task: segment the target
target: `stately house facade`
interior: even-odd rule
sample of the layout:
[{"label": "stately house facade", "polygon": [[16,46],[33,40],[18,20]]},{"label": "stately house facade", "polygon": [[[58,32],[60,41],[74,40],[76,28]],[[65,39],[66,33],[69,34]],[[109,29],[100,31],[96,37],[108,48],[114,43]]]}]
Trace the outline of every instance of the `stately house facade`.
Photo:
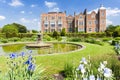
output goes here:
[{"label": "stately house facade", "polygon": [[52,32],[56,31],[61,32],[62,29],[65,28],[66,32],[84,32],[88,33],[97,32],[102,32],[106,30],[106,10],[102,5],[98,10],[97,14],[95,11],[89,12],[88,13],[86,8],[83,13],[77,14],[74,12],[74,16],[70,15],[68,16],[67,17],[66,12],[50,12],[41,14],[41,31],[45,33],[46,32]]}]

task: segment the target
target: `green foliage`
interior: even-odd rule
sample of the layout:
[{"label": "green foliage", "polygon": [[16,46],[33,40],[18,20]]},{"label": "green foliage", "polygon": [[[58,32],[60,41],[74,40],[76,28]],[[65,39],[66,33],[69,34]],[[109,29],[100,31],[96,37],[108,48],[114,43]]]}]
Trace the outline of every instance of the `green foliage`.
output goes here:
[{"label": "green foliage", "polygon": [[2,43],[8,43],[8,40],[3,38],[0,40]]},{"label": "green foliage", "polygon": [[20,38],[16,37],[12,37],[14,38],[9,38],[8,41],[13,42],[21,41],[20,40]]},{"label": "green foliage", "polygon": [[69,41],[74,42],[78,42],[82,41],[82,38],[77,37],[76,37],[69,38]]},{"label": "green foliage", "polygon": [[114,39],[116,40],[120,40],[120,37],[115,37]]},{"label": "green foliage", "polygon": [[24,26],[20,24],[16,23],[12,23],[11,25],[15,26],[18,30],[19,33],[26,33],[27,32],[27,28]]},{"label": "green foliage", "polygon": [[51,38],[50,36],[46,34],[46,35],[43,36],[43,39],[46,41],[51,41],[52,40],[52,36]]},{"label": "green foliage", "polygon": [[112,44],[110,45],[116,45],[114,44],[119,43],[119,40],[112,40]]},{"label": "green foliage", "polygon": [[36,30],[32,30],[32,33],[38,33],[38,31]]},{"label": "green foliage", "polygon": [[111,38],[107,37],[109,38],[105,37],[107,38],[102,38],[102,41],[107,42],[113,39]]},{"label": "green foliage", "polygon": [[64,71],[64,76],[70,79],[74,79],[74,70],[75,72],[74,68],[75,70],[73,63],[67,62],[66,64],[65,62],[64,69],[63,73]]},{"label": "green foliage", "polygon": [[54,31],[53,34],[53,38],[54,38],[58,39],[59,35],[60,34],[56,31]]},{"label": "green foliage", "polygon": [[60,34],[61,36],[65,36],[66,34],[65,28],[63,28]]},{"label": "green foliage", "polygon": [[119,37],[120,35],[120,26],[118,24],[117,26],[109,25],[106,30],[105,33],[106,31],[106,36],[113,37]]},{"label": "green foliage", "polygon": [[7,24],[9,25],[5,25],[2,30],[3,33],[5,33],[7,38],[14,37],[16,37],[18,35],[18,31],[14,25],[13,25]]},{"label": "green foliage", "polygon": [[69,37],[82,37],[87,38],[91,37],[98,38],[102,38],[106,36],[106,34],[104,33],[67,33],[66,36]]}]

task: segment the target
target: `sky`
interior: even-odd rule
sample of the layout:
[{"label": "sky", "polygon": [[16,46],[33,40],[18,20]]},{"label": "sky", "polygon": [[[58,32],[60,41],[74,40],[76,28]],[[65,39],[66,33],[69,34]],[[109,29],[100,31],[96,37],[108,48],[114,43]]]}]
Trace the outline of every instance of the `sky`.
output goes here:
[{"label": "sky", "polygon": [[0,27],[1,29],[4,25],[14,23],[18,23],[26,26],[28,30],[33,30],[31,29],[37,30],[39,31],[41,26],[40,25],[40,15],[43,13],[52,12],[50,11],[58,12],[62,12],[66,11],[67,16],[68,15],[73,15],[75,11],[77,15],[78,14],[84,11],[85,8],[86,10],[87,8],[88,12],[94,11],[93,10],[97,12],[100,7],[101,3],[106,9],[107,13],[107,17],[106,22],[107,20],[107,25],[113,24],[114,25],[120,25],[120,0],[0,0]]}]

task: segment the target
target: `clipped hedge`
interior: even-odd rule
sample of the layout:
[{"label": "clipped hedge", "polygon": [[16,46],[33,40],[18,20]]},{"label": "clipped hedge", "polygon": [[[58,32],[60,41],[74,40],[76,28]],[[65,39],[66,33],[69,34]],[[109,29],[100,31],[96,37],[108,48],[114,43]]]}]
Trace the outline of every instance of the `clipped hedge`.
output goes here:
[{"label": "clipped hedge", "polygon": [[107,35],[104,33],[67,33],[66,36],[69,37],[85,37],[83,38],[93,37],[98,38],[105,37]]}]

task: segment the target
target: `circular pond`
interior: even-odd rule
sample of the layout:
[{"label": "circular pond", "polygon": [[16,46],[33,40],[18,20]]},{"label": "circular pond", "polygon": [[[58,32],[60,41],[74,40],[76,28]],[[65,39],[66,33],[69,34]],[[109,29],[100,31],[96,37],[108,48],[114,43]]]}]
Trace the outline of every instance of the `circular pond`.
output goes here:
[{"label": "circular pond", "polygon": [[51,54],[56,53],[64,53],[74,51],[80,49],[81,49],[82,46],[81,45],[66,43],[50,43],[51,45],[51,47],[36,48],[28,48],[27,49],[26,44],[12,44],[8,45],[0,46],[0,55],[7,55],[14,52],[17,53],[24,52],[28,52],[26,51],[32,50],[32,54],[35,55]]}]

